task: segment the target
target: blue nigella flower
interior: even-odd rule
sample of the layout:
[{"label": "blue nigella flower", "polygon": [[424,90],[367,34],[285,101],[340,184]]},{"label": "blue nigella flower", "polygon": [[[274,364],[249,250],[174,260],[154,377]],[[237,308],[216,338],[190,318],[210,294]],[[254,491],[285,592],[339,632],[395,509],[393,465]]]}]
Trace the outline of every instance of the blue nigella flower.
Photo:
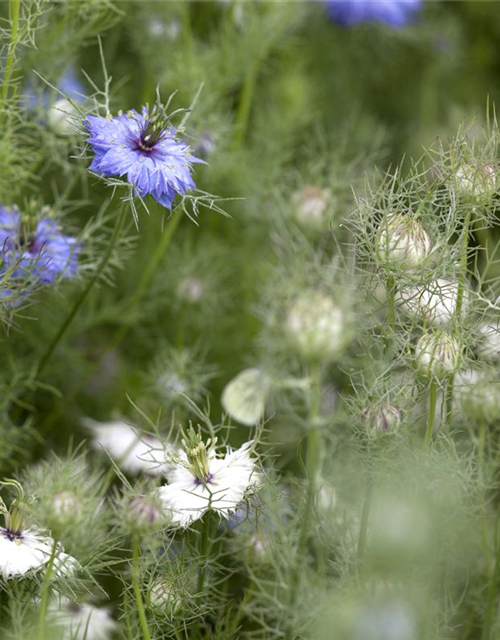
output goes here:
[{"label": "blue nigella flower", "polygon": [[343,26],[347,27],[362,23],[367,23],[380,22],[396,28],[406,25],[420,8],[422,4],[422,0],[325,0],[327,7],[327,11],[331,19]]},{"label": "blue nigella flower", "polygon": [[86,125],[90,135],[88,141],[96,154],[89,169],[103,176],[126,177],[128,182],[140,197],[150,195],[166,208],[171,209],[176,194],[183,195],[196,187],[191,175],[192,164],[204,161],[191,155],[190,147],[176,138],[176,129],[172,126],[162,107],[156,105],[150,112],[147,106],[142,109],[142,113],[133,110],[113,118],[88,116]]},{"label": "blue nigella flower", "polygon": [[76,238],[64,235],[61,231],[60,227],[54,220],[44,219],[39,221],[33,233],[28,235],[24,232],[19,211],[15,208],[0,207],[0,248],[3,265],[1,270],[3,276],[9,266],[12,270],[11,278],[23,278],[29,275],[35,282],[48,283],[54,282],[58,276],[70,277],[76,273],[80,248]]}]

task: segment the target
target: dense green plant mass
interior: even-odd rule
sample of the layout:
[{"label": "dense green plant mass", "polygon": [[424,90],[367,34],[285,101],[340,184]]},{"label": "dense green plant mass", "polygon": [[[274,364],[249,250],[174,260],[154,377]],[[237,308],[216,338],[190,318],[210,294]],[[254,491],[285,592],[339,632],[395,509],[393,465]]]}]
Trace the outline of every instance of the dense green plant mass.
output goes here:
[{"label": "dense green plant mass", "polygon": [[500,134],[494,105],[498,101],[500,14],[495,2],[373,2],[334,0],[294,2],[119,0],[5,0],[0,3],[0,515],[0,638],[7,640],[245,640],[494,640],[500,633],[499,445],[500,405]]}]

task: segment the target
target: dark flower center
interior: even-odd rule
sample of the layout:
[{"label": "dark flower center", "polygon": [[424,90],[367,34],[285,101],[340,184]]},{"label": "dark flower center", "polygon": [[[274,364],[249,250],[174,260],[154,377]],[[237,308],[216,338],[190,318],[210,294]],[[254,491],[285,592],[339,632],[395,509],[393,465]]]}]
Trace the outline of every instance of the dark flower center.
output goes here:
[{"label": "dark flower center", "polygon": [[12,542],[16,542],[22,540],[23,538],[22,532],[20,531],[15,530],[11,528],[5,528],[3,532],[4,537],[10,541]]},{"label": "dark flower center", "polygon": [[138,145],[138,149],[145,151],[151,151],[162,139],[169,124],[169,120],[164,110],[157,107],[154,107],[151,113],[146,120],[145,124],[141,127]]},{"label": "dark flower center", "polygon": [[211,483],[212,479],[213,479],[213,475],[212,473],[208,473],[205,477],[203,482],[197,477],[196,476],[194,481],[196,487],[200,486],[202,484],[206,485],[207,484]]}]

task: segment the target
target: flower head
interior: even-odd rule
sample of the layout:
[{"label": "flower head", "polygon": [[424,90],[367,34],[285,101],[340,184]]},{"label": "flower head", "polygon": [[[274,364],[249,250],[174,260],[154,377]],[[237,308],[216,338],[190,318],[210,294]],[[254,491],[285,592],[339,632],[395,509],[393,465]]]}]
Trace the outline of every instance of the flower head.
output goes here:
[{"label": "flower head", "polygon": [[406,25],[420,8],[422,4],[421,0],[326,0],[327,12],[331,19],[343,26],[348,27],[363,23],[382,23],[390,26],[394,28],[398,28]]},{"label": "flower head", "polygon": [[176,461],[167,473],[168,484],[158,489],[158,494],[168,517],[173,524],[184,527],[201,518],[210,509],[226,519],[239,507],[244,497],[255,490],[260,481],[260,475],[257,470],[255,461],[252,457],[252,442],[248,442],[235,451],[229,449],[223,458],[217,456],[215,448],[216,440],[203,441],[200,434],[196,434],[191,427],[183,442],[183,449],[178,451]]},{"label": "flower head", "polygon": [[59,224],[53,220],[45,219],[40,220],[32,233],[27,232],[24,226],[21,215],[17,208],[0,207],[0,240],[2,256],[5,263],[14,267],[14,277],[22,277],[28,274],[37,282],[46,283],[53,283],[58,276],[68,277],[76,273],[80,248],[76,238],[64,235]]},{"label": "flower head", "polygon": [[125,176],[137,195],[144,197],[149,194],[163,206],[171,209],[176,194],[183,195],[196,187],[191,175],[192,164],[201,160],[191,155],[189,146],[177,139],[177,131],[171,124],[163,106],[157,104],[152,110],[144,106],[140,114],[135,110],[113,117],[88,116],[86,123],[89,134],[88,141],[96,154],[89,169],[103,176]]},{"label": "flower head", "polygon": [[150,475],[164,475],[169,465],[168,456],[159,440],[153,436],[142,434],[135,428],[121,421],[101,423],[89,418],[84,418],[83,423],[93,434],[92,448],[97,449],[104,449],[119,466],[126,472],[132,474],[144,473]]},{"label": "flower head", "polygon": [[109,610],[103,607],[97,607],[89,603],[81,604],[74,603],[64,597],[50,603],[49,612],[51,620],[57,628],[64,631],[63,639],[74,640],[108,640],[117,625],[111,616]]},{"label": "flower head", "polygon": [[44,567],[52,560],[55,575],[63,576],[73,572],[78,566],[78,562],[73,558],[65,553],[61,544],[55,542],[51,537],[35,527],[27,528],[25,524],[23,491],[21,486],[15,481],[7,481],[1,484],[12,486],[17,490],[18,498],[12,502],[8,510],[2,499],[0,505],[5,521],[5,526],[0,528],[0,574],[6,579],[23,576],[32,571],[37,571]]}]

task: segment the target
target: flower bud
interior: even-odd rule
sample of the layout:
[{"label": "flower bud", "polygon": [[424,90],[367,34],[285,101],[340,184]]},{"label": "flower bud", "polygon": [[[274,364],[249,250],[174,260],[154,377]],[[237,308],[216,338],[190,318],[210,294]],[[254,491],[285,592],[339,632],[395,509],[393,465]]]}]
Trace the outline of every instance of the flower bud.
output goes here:
[{"label": "flower bud", "polygon": [[130,499],[128,503],[127,518],[132,526],[136,528],[142,529],[151,527],[163,520],[163,513],[153,496],[137,496]]},{"label": "flower bud", "polygon": [[418,370],[423,376],[438,378],[444,378],[456,372],[460,368],[462,361],[462,348],[459,342],[450,335],[443,331],[423,334],[416,346],[415,353],[416,364]]},{"label": "flower bud", "polygon": [[170,618],[174,616],[180,609],[183,601],[182,594],[173,583],[166,579],[159,579],[152,584],[149,595],[150,599],[150,604],[157,614],[162,614]]},{"label": "flower bud", "polygon": [[401,410],[396,405],[385,404],[372,409],[365,410],[365,416],[367,420],[368,430],[369,435],[374,436],[382,434],[395,432],[399,428],[403,415]]},{"label": "flower bud", "polygon": [[479,357],[487,361],[498,361],[500,358],[500,324],[497,322],[485,323],[479,328],[480,340],[476,347],[476,352]]},{"label": "flower bud", "polygon": [[400,267],[404,269],[411,269],[422,263],[431,252],[432,244],[430,236],[418,221],[410,214],[406,215],[398,214],[389,214],[380,224],[376,240],[376,253],[378,261],[388,267]]},{"label": "flower bud", "polygon": [[320,511],[328,513],[334,511],[337,505],[338,500],[336,488],[330,484],[324,483],[320,488],[317,493],[316,500],[317,506]]},{"label": "flower bud", "polygon": [[488,424],[497,421],[500,417],[500,380],[490,377],[486,371],[482,371],[475,369],[470,369],[460,373],[456,376],[454,385],[460,409],[462,410],[466,418]]},{"label": "flower bud", "polygon": [[217,136],[207,129],[206,131],[201,134],[195,143],[193,149],[194,155],[200,158],[205,160],[213,154],[217,147]]},{"label": "flower bud", "polygon": [[83,500],[73,492],[67,491],[56,493],[53,497],[51,506],[53,514],[60,520],[72,519],[73,520],[77,519],[81,516],[83,509]]},{"label": "flower bud", "polygon": [[321,230],[325,229],[329,221],[328,216],[328,210],[331,205],[331,195],[329,191],[312,186],[305,186],[293,195],[292,202],[292,209],[296,222],[305,228],[312,230]]},{"label": "flower bud", "polygon": [[489,193],[495,189],[497,177],[495,169],[491,166],[484,166],[482,167],[470,164],[465,164],[458,168],[455,175],[458,189],[465,194],[475,196],[480,196]]},{"label": "flower bud", "polygon": [[269,564],[272,560],[273,556],[273,550],[270,536],[264,532],[256,532],[249,536],[248,542],[245,548],[245,555],[248,562],[263,565]]},{"label": "flower bud", "polygon": [[177,294],[182,301],[194,304],[198,302],[203,298],[205,291],[205,287],[203,283],[199,278],[191,277],[181,282],[178,287]]},{"label": "flower bud", "polygon": [[252,426],[256,424],[263,418],[265,410],[265,405],[270,385],[270,379],[262,370],[255,368],[243,370],[232,380],[228,383],[224,389],[221,400],[223,408],[233,419],[247,426]]},{"label": "flower bud", "polygon": [[291,342],[300,354],[309,359],[326,360],[334,358],[344,345],[344,328],[345,320],[343,311],[336,305],[332,298],[319,291],[312,290],[301,294],[289,308],[286,317],[286,331]]},{"label": "flower bud", "polygon": [[[445,279],[438,279],[425,286],[419,286],[403,289],[397,294],[396,299],[401,309],[408,315],[437,326],[449,326],[452,322],[457,311],[457,307],[459,286],[457,282]],[[462,298],[461,312],[464,316],[469,306],[470,298],[468,289],[464,286]]]},{"label": "flower bud", "polygon": [[72,134],[74,129],[72,123],[74,119],[78,114],[74,106],[66,99],[63,98],[56,101],[48,110],[47,119],[49,127],[57,134],[62,136]]}]

